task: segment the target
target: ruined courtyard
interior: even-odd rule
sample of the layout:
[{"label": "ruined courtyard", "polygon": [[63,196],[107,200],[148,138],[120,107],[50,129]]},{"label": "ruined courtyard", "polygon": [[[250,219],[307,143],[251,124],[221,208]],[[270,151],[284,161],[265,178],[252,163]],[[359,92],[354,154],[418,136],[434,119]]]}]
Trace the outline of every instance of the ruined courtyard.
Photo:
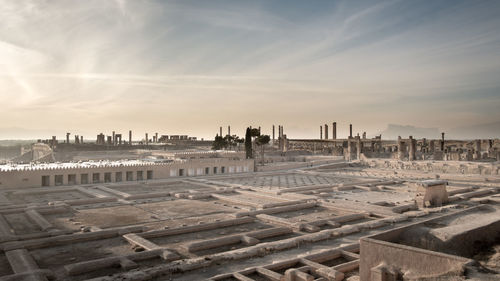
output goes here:
[{"label": "ruined courtyard", "polygon": [[[452,276],[459,279],[498,280],[499,264],[498,257],[500,225],[500,178],[497,164],[492,163],[488,174],[449,169],[447,173],[418,168],[439,165],[439,161],[401,162],[397,168],[389,163],[396,160],[370,159],[363,161],[346,161],[333,157],[328,161],[310,161],[306,167],[286,169],[268,171],[118,182],[0,190],[0,280],[225,280],[387,280],[391,276],[412,280],[412,276],[426,279],[438,276]],[[395,272],[390,265],[384,266],[370,260],[387,252],[370,255],[364,266],[362,251],[375,251],[374,246],[379,236],[411,253],[403,256],[412,256],[421,249],[454,261],[433,261],[437,266],[423,266],[418,272]],[[446,186],[447,198],[437,206],[418,206],[415,200],[421,183]],[[456,161],[446,165],[459,167],[465,163]],[[405,235],[390,235],[391,231],[410,233]],[[457,243],[463,244],[462,251],[457,251]],[[373,279],[378,269],[381,279]]]}]

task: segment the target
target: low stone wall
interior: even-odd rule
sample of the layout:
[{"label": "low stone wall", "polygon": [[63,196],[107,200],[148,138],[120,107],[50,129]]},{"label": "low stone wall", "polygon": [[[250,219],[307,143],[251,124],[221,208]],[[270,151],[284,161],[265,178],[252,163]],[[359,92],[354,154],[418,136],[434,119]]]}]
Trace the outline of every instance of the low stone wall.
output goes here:
[{"label": "low stone wall", "polygon": [[374,168],[401,170],[412,170],[450,174],[463,174],[486,175],[499,175],[500,163],[496,162],[490,163],[481,162],[435,161],[404,161],[385,159],[372,159],[364,158],[361,162],[362,165]]},{"label": "low stone wall", "polygon": [[313,167],[327,164],[338,163],[339,161],[343,161],[343,157],[342,160],[337,159],[340,157],[328,157],[328,159],[314,160],[309,161],[305,162],[282,162],[278,164],[273,165],[259,166],[259,164],[257,164],[256,169],[256,171],[263,171],[263,172],[283,170],[296,169],[302,168]]}]

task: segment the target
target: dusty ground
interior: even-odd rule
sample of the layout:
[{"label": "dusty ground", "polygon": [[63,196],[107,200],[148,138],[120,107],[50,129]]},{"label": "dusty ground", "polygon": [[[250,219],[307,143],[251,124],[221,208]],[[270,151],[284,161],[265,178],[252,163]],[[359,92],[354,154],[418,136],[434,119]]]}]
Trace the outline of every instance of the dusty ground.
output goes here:
[{"label": "dusty ground", "polygon": [[[361,237],[434,217],[438,217],[481,204],[472,200],[466,199],[455,201],[450,208],[434,209],[430,212],[404,210],[402,214],[392,211],[393,207],[412,203],[415,194],[410,181],[426,178],[435,178],[435,174],[415,171],[391,171],[383,169],[352,167],[340,169],[318,169],[298,171],[280,171],[251,175],[232,175],[201,177],[190,179],[110,184],[104,185],[109,188],[132,195],[146,194],[145,198],[129,200],[125,197],[100,190],[93,185],[83,186],[90,194],[75,191],[69,191],[18,195],[14,190],[0,191],[10,201],[0,206],[0,215],[6,222],[17,243],[29,243],[39,241],[36,247],[28,248],[28,252],[39,268],[51,270],[58,280],[85,280],[97,277],[113,276],[111,280],[118,280],[134,270],[121,268],[119,264],[75,275],[68,275],[64,266],[111,257],[122,257],[146,250],[126,240],[124,236],[128,231],[117,233],[105,238],[91,237],[83,241],[71,241],[56,245],[42,242],[50,240],[50,236],[62,235],[58,231],[67,231],[76,239],[81,235],[96,234],[110,230],[138,226],[134,231],[138,235],[152,231],[180,231],[172,234],[166,233],[145,240],[179,255],[172,261],[162,260],[159,256],[135,261],[140,270],[158,270],[176,264],[195,264],[199,262],[207,262],[202,266],[190,266],[190,271],[165,271],[163,277],[155,277],[150,280],[201,280],[254,267],[258,267],[358,242]],[[497,188],[495,192],[475,198],[488,201],[490,206],[495,206],[500,186],[493,181],[478,181],[477,177],[469,182],[462,176],[450,181],[449,190],[458,190],[457,196],[463,194],[462,189],[474,186],[477,190],[488,188]],[[147,197],[149,193],[165,192],[182,193],[214,192],[226,184],[238,184],[233,192],[219,194],[228,198],[223,200],[215,196],[195,200],[173,196]],[[363,213],[364,217],[335,226],[325,225],[316,230],[302,231],[297,225],[322,220],[327,220],[353,213]],[[477,259],[489,270],[498,271],[499,249],[498,245],[477,255]],[[270,222],[251,215],[251,221],[224,226],[209,226],[218,223],[247,217],[240,214],[249,211],[262,213],[275,218],[276,222]],[[290,200],[300,200],[314,205],[296,209],[275,211],[259,208],[266,204],[282,204],[291,208],[295,203],[287,205]],[[52,227],[43,230],[41,224],[26,214],[27,209],[52,206],[54,211],[40,211],[42,216]],[[322,231],[331,231],[352,226],[359,228],[357,232],[336,236],[305,239]],[[286,228],[288,232],[252,240],[245,236],[250,233],[271,228]],[[110,200],[83,203],[79,205],[49,206],[48,202],[69,202],[76,199],[90,199],[104,196]],[[0,253],[0,278],[14,274],[3,250]],[[192,243],[210,244],[212,239],[221,239],[209,249],[191,251],[186,247]],[[319,262],[329,267],[344,264],[350,260],[342,256]],[[404,220],[363,228],[363,225],[387,218],[403,216]],[[482,217],[472,217],[451,219],[447,226],[462,225],[471,220],[480,222]],[[355,280],[359,274],[358,269],[347,271],[345,279]],[[361,186],[346,190],[337,190],[340,184],[348,185],[352,183]],[[306,188],[280,195],[275,192],[290,188]],[[268,280],[255,273],[244,275],[254,280]],[[304,265],[299,264],[284,267],[275,272],[282,273],[290,268],[299,268]],[[219,258],[223,255],[242,255],[253,254],[244,258]],[[204,187],[192,181],[206,179]],[[218,280],[239,280],[234,277],[228,276]],[[209,224],[208,229],[196,228]],[[388,178],[399,182],[387,183]],[[13,241],[0,244],[2,248]],[[311,270],[307,272],[318,278]],[[369,185],[364,183],[369,181],[374,183]],[[194,229],[184,232],[184,228]]]}]

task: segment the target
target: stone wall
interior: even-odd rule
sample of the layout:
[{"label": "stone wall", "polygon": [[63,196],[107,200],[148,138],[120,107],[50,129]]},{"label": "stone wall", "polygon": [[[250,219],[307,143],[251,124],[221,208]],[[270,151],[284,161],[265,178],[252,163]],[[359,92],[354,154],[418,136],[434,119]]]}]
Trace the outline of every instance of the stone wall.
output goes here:
[{"label": "stone wall", "polygon": [[[116,165],[93,167],[81,167],[77,166],[69,168],[65,167],[57,168],[47,168],[35,167],[28,169],[22,170],[0,171],[0,189],[42,187],[42,176],[48,176],[49,180],[48,186],[54,186],[56,181],[56,176],[63,179],[60,185],[86,184],[81,182],[81,175],[88,174],[88,184],[110,182],[116,182],[116,173],[122,172],[122,182],[127,181],[127,172],[131,172],[133,181],[142,180],[137,178],[138,172],[142,172],[143,180],[148,180],[148,170],[152,173],[150,180],[164,179],[172,177],[189,176],[207,175],[231,173],[245,173],[254,171],[254,160],[232,160],[225,158],[223,159],[201,159],[186,161],[177,161],[169,163],[148,163],[129,165]],[[99,174],[99,180],[95,183],[93,179],[93,174]],[[105,181],[105,173],[110,173],[109,181]],[[69,181],[74,175],[73,182]],[[207,167],[209,173],[206,174]],[[222,171],[224,166],[224,173]],[[182,175],[180,174],[182,169]]]}]

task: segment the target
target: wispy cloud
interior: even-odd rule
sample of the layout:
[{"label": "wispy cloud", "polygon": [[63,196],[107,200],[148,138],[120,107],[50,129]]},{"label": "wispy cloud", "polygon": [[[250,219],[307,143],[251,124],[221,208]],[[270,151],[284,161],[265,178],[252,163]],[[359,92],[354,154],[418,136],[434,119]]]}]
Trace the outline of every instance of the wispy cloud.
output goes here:
[{"label": "wispy cloud", "polygon": [[359,129],[375,132],[394,121],[419,126],[455,127],[457,120],[465,125],[500,120],[500,113],[492,109],[500,103],[500,32],[500,3],[493,1],[335,1],[319,1],[305,5],[303,1],[132,1],[128,0],[50,1],[30,1],[0,0],[0,100],[3,105],[0,118],[12,126],[37,127],[49,123],[54,127],[101,131],[108,129],[122,129],[184,131],[208,137],[222,124],[229,123],[242,128],[252,122],[267,126],[278,122],[294,128],[298,138],[316,135],[316,125],[328,121],[358,124]]}]

